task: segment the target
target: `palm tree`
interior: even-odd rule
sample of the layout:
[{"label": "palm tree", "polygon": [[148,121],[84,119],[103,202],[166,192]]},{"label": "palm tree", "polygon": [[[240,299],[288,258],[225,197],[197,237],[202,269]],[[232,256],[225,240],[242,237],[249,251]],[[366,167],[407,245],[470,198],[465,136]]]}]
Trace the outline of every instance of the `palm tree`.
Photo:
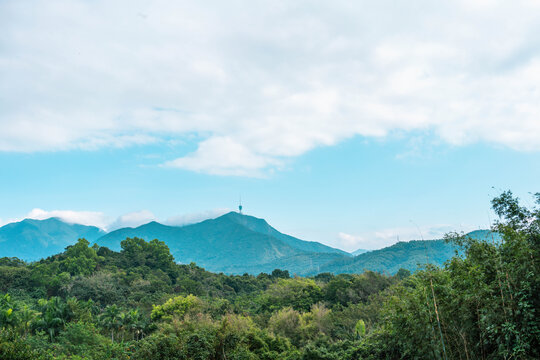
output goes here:
[{"label": "palm tree", "polygon": [[53,297],[49,300],[41,299],[38,302],[41,312],[39,318],[34,324],[34,329],[44,331],[49,334],[51,343],[54,339],[54,336],[62,330],[67,322],[72,318],[73,314],[67,305],[61,301],[61,299],[57,297]]},{"label": "palm tree", "polygon": [[131,320],[131,321],[129,325],[129,328],[132,333],[134,341],[135,340],[139,340],[143,333],[144,328],[145,326],[142,318],[140,313],[139,313],[138,309],[137,309],[129,311],[129,316]]},{"label": "palm tree", "polygon": [[122,336],[122,341],[123,343],[124,339],[126,331],[130,329],[131,325],[133,322],[133,320],[129,311],[125,312],[121,312],[119,316],[120,330],[121,328]]},{"label": "palm tree", "polygon": [[16,318],[14,313],[15,303],[13,303],[9,294],[5,294],[4,296],[0,297],[0,329],[4,329],[10,327],[14,327]]},{"label": "palm tree", "polygon": [[46,332],[49,336],[51,343],[54,339],[54,337],[63,327],[63,322],[61,318],[57,317],[51,312],[46,312],[41,314],[41,317],[35,322],[34,326],[36,330],[41,330]]},{"label": "palm tree", "polygon": [[114,342],[114,334],[115,330],[119,330],[122,325],[120,316],[120,312],[119,308],[115,305],[111,305],[106,307],[105,311],[101,314],[100,319],[102,326],[107,329],[111,331],[111,341]]},{"label": "palm tree", "polygon": [[30,328],[30,325],[36,317],[37,313],[26,305],[24,305],[17,313],[17,319],[20,327],[21,327],[24,338],[25,337],[27,336]]}]

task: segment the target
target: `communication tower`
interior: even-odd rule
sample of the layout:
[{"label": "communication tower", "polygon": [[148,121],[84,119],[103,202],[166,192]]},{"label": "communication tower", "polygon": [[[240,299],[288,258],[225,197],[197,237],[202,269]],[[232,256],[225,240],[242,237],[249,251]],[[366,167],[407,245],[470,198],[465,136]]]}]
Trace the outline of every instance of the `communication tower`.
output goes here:
[{"label": "communication tower", "polygon": [[239,208],[239,213],[242,214],[242,210],[243,208],[241,198],[241,197],[240,195],[238,210]]}]

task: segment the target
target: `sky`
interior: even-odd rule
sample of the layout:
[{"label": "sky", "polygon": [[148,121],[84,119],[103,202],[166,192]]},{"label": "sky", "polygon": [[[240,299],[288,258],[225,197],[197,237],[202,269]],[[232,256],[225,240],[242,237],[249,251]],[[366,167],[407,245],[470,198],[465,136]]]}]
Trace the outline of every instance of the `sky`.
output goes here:
[{"label": "sky", "polygon": [[489,211],[491,199],[508,188],[531,206],[530,192],[540,192],[540,0],[443,2],[347,1],[170,1],[2,0],[0,8],[0,225],[27,217],[41,219],[53,216],[110,230],[156,220],[173,225],[192,223],[236,209],[241,195],[246,214],[264,218],[281,232],[348,250],[381,248],[400,240],[441,237],[446,232],[487,228],[495,216]]}]

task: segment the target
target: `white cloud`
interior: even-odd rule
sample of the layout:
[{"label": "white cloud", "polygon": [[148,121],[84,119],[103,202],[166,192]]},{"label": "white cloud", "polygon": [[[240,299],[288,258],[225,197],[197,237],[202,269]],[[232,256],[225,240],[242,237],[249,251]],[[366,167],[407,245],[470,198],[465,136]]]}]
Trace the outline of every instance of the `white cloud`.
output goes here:
[{"label": "white cloud", "polygon": [[43,220],[55,217],[67,223],[95,226],[107,231],[112,231],[120,228],[129,227],[136,227],[153,221],[157,221],[167,225],[176,226],[180,226],[197,223],[209,219],[216,218],[232,210],[223,208],[212,209],[205,211],[183,214],[170,217],[163,221],[158,219],[152,212],[145,210],[127,213],[117,217],[116,219],[101,212],[65,210],[55,210],[49,211],[37,208],[35,208],[23,217],[3,222],[0,218],[0,227],[11,222],[17,222],[27,218],[30,219]]},{"label": "white cloud", "polygon": [[102,229],[105,229],[110,220],[104,213],[100,212],[84,211],[62,210],[56,210],[48,211],[34,207],[24,218],[40,220],[48,219],[54,217],[58,218],[63,221],[69,223],[73,223],[91,226],[96,226]]},{"label": "white cloud", "polygon": [[199,147],[196,152],[181,158],[166,163],[164,166],[182,168],[198,172],[207,172],[211,174],[222,175],[252,176],[259,175],[258,171],[267,167],[272,164],[277,166],[278,161],[269,156],[262,156],[255,153],[245,146],[227,137],[214,137],[200,143]]},{"label": "white cloud", "polygon": [[157,142],[194,133],[201,138],[197,151],[166,162],[168,166],[221,175],[262,176],[267,170],[281,168],[286,160],[320,146],[328,146],[356,135],[382,137],[396,131],[423,131],[456,146],[482,141],[523,151],[540,151],[540,45],[537,1],[516,0],[512,2],[474,1],[398,3],[385,1],[367,3],[288,1],[261,2],[111,1],[38,0],[29,2],[0,2],[0,130],[0,151],[42,151],[79,149],[90,150],[106,146],[121,147]]},{"label": "white cloud", "polygon": [[362,244],[364,244],[368,241],[362,236],[355,235],[340,232],[337,237],[337,241],[333,245],[337,247],[346,251],[351,251],[349,252],[355,251],[362,247]]},{"label": "white cloud", "polygon": [[107,230],[110,231],[126,227],[136,227],[150,222],[156,220],[156,218],[153,213],[147,210],[140,210],[142,211],[132,212],[119,216],[114,222],[107,226]]},{"label": "white cloud", "polygon": [[225,214],[231,211],[230,209],[221,208],[219,209],[214,209],[206,211],[173,216],[167,219],[164,223],[168,225],[177,226],[182,226],[197,223],[209,219],[213,219]]}]

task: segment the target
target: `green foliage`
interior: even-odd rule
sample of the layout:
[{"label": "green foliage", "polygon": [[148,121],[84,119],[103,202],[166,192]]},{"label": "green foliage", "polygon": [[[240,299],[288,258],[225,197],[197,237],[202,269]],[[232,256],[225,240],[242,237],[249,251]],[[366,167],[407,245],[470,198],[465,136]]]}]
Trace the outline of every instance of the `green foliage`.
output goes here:
[{"label": "green foliage", "polygon": [[24,360],[49,359],[49,356],[41,356],[40,352],[32,349],[31,346],[24,342],[23,339],[16,335],[12,332],[0,332],[0,359],[11,360]]},{"label": "green foliage", "polygon": [[358,338],[365,336],[366,330],[365,322],[361,319],[356,323],[355,328],[355,332]]},{"label": "green foliage", "polygon": [[16,289],[20,289],[30,282],[30,270],[25,266],[0,265],[0,292],[5,292],[12,291]]},{"label": "green foliage", "polygon": [[192,295],[185,296],[178,296],[170,299],[166,301],[163,305],[154,305],[152,310],[151,315],[152,320],[161,320],[159,319],[170,320],[174,316],[179,318],[183,318],[185,314],[189,311],[202,306],[201,301],[197,297]]},{"label": "green foliage", "polygon": [[269,330],[273,333],[291,339],[296,345],[300,344],[301,340],[301,334],[300,330],[302,326],[301,318],[301,314],[296,310],[290,307],[286,307],[274,313],[270,319],[268,325]]},{"label": "green foliage", "polygon": [[[82,239],[62,253],[35,263],[27,263],[11,258],[0,258],[0,285],[4,293],[0,294],[0,359],[210,359],[214,360],[387,359],[540,359],[540,327],[538,319],[540,284],[539,278],[540,210],[524,208],[508,191],[493,200],[493,208],[500,217],[491,230],[473,237],[450,233],[446,240],[450,248],[460,250],[442,268],[427,266],[412,274],[406,269],[398,269],[393,277],[369,271],[358,274],[334,274],[327,272],[310,278],[290,277],[289,272],[276,269],[270,274],[248,275],[227,275],[208,272],[194,264],[176,265],[167,247],[163,242],[129,238],[122,242],[122,251],[117,252],[94,246]],[[540,194],[535,198],[540,207]]]},{"label": "green foliage", "polygon": [[275,283],[272,284],[261,296],[258,301],[264,311],[274,311],[289,306],[294,309],[308,311],[312,305],[322,300],[323,292],[320,286],[312,279],[300,278],[294,278],[292,279],[280,279]]},{"label": "green foliage", "polygon": [[134,267],[146,267],[152,269],[160,269],[166,272],[170,271],[174,264],[174,259],[165,243],[156,239],[148,242],[136,237],[134,238],[127,238],[121,242],[122,252],[125,264]]},{"label": "green foliage", "polygon": [[[72,322],[67,324],[64,330],[59,335],[57,339],[58,343],[62,350],[70,354],[82,356],[94,357],[96,353],[99,353],[99,348],[107,343],[107,339],[101,335],[98,328],[93,323],[79,322]],[[94,353],[94,356],[88,356],[93,353]]]},{"label": "green foliage", "polygon": [[48,334],[50,341],[53,341],[56,335],[62,330],[63,330],[67,322],[72,319],[73,315],[72,307],[70,307],[58,297],[53,297],[48,300],[44,299],[40,299],[38,303],[38,308],[40,312],[40,315],[33,324],[34,329],[37,331],[42,331]]},{"label": "green foliage", "polygon": [[327,284],[325,288],[325,300],[333,304],[339,304],[344,306],[350,304],[364,303],[368,300],[370,295],[381,291],[389,287],[394,282],[393,279],[370,271],[367,271],[362,274],[355,274],[351,275],[345,274],[341,274],[331,279]]},{"label": "green foliage", "polygon": [[120,327],[122,326],[120,310],[117,305],[111,305],[106,307],[103,313],[101,314],[99,319],[102,326],[106,329],[110,331],[111,341],[114,342],[114,334],[119,331]]},{"label": "green foliage", "polygon": [[75,245],[67,247],[65,254],[64,252],[65,257],[61,265],[64,270],[72,275],[89,275],[93,273],[98,263],[98,256],[95,249],[89,246],[90,243],[85,239],[79,239]]},{"label": "green foliage", "polygon": [[109,272],[100,271],[88,276],[84,276],[76,277],[68,281],[69,285],[69,295],[76,297],[82,300],[92,300],[102,305],[108,305],[120,302],[124,299],[127,291],[126,286],[121,281],[117,274]]}]

